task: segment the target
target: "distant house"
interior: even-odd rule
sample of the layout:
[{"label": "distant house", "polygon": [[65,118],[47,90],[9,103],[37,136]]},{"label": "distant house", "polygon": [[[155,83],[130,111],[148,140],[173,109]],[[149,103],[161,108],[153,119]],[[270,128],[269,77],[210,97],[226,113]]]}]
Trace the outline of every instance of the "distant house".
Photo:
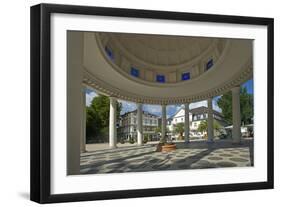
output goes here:
[{"label": "distant house", "polygon": [[[121,114],[121,118],[119,122],[118,133],[118,137],[123,139],[128,140],[131,138],[137,139],[137,110],[133,110],[135,111],[128,112],[122,115]],[[148,137],[150,140],[155,138],[158,135],[154,132],[158,126],[158,116],[150,113],[148,112],[143,111],[143,118],[142,116],[143,122],[143,135]]]},{"label": "distant house", "polygon": [[[207,120],[208,116],[208,108],[204,106],[200,106],[202,107],[195,108],[190,110],[189,113],[190,133],[195,135],[197,134],[202,135],[197,131],[201,121]],[[184,108],[180,108],[176,113],[167,120],[167,126],[172,133],[173,130],[175,125],[179,123],[184,123],[185,117],[185,112]],[[228,125],[227,124],[223,117],[221,113],[215,110],[213,110],[213,114],[214,120],[216,120],[220,125],[224,126]]]}]

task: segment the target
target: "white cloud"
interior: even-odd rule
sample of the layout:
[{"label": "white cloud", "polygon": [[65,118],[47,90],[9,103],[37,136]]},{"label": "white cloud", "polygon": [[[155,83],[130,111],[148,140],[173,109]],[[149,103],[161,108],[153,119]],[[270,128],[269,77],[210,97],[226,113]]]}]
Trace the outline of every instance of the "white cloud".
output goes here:
[{"label": "white cloud", "polygon": [[191,109],[192,109],[204,106],[207,107],[207,101],[205,100],[203,101],[195,102],[190,104],[189,107]]},{"label": "white cloud", "polygon": [[[198,108],[199,107],[203,106],[207,107],[207,100],[203,100],[205,101],[201,101],[193,103],[190,104],[190,109]],[[216,98],[214,99],[213,99],[212,103],[213,109],[219,112],[223,111],[221,109],[221,107],[220,109],[217,103],[217,98]]]},{"label": "white cloud", "polygon": [[166,109],[167,111],[167,116],[170,117],[174,115],[179,109],[180,111],[180,107],[181,108],[185,105],[181,104],[183,105],[168,105]]},{"label": "white cloud", "polygon": [[118,100],[118,102],[122,103],[122,107],[121,114],[123,114],[127,112],[136,110],[136,103],[132,102],[130,102],[122,100]]},{"label": "white cloud", "polygon": [[98,94],[93,91],[87,91],[86,94],[86,106],[90,106],[91,103],[94,97],[98,96]]},{"label": "white cloud", "polygon": [[162,110],[162,109],[160,105],[154,105],[144,104],[143,106],[143,110],[148,112],[159,116],[160,114],[161,116]]},{"label": "white cloud", "polygon": [[218,105],[216,100],[213,100],[213,108],[216,112],[217,111],[221,113],[222,111],[222,110]]}]

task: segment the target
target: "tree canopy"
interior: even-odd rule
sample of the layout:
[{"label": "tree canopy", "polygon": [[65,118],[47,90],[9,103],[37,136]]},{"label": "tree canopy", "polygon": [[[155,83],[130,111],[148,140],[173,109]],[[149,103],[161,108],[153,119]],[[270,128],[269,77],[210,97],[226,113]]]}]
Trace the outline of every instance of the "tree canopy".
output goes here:
[{"label": "tree canopy", "polygon": [[203,121],[201,121],[199,125],[197,130],[202,133],[207,131],[207,127],[208,129],[207,125],[207,121],[205,120]]},{"label": "tree canopy", "polygon": [[[207,131],[208,127],[208,122],[206,120],[202,120],[204,121],[201,121],[199,125],[197,130],[202,133]],[[220,123],[216,120],[214,120],[213,123],[213,129],[217,131],[220,131],[218,130],[222,127]]]},{"label": "tree canopy", "polygon": [[[251,94],[247,93],[247,89],[245,87],[241,87],[240,92],[240,104],[241,116],[241,120],[242,124],[248,124],[252,123],[253,113],[253,94]],[[218,106],[222,109],[222,113],[225,119],[228,123],[232,124],[232,95],[231,91],[229,91],[221,96],[218,101]]]},{"label": "tree canopy", "polygon": [[[110,101],[109,97],[103,95],[99,95],[99,96],[94,97],[93,101],[92,99],[91,105],[87,107],[86,132],[87,141],[102,142],[108,141],[109,116]],[[119,119],[121,110],[122,108],[122,104],[118,102],[117,103],[117,120]]]},{"label": "tree canopy", "polygon": [[174,132],[180,134],[180,136],[182,136],[184,132],[184,123],[178,123],[174,125]]}]

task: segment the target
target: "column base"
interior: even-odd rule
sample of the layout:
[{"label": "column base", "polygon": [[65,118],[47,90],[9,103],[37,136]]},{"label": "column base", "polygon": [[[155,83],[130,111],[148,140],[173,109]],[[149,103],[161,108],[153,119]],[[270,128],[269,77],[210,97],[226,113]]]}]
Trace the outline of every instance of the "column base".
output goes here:
[{"label": "column base", "polygon": [[110,149],[114,149],[118,147],[115,145],[113,146],[109,146]]},{"label": "column base", "polygon": [[209,140],[208,138],[207,143],[213,143],[215,141],[213,140]]},{"label": "column base", "polygon": [[234,145],[238,145],[242,144],[241,141],[242,140],[233,140],[232,143]]}]

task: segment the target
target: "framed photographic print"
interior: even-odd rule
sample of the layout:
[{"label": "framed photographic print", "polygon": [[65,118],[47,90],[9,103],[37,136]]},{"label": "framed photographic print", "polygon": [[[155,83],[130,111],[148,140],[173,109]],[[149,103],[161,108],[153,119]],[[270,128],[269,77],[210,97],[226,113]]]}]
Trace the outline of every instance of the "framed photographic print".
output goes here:
[{"label": "framed photographic print", "polygon": [[187,13],[160,11],[45,4],[31,6],[31,200],[41,203],[63,202],[157,196],[274,188],[273,187],[273,19],[269,18]]}]

